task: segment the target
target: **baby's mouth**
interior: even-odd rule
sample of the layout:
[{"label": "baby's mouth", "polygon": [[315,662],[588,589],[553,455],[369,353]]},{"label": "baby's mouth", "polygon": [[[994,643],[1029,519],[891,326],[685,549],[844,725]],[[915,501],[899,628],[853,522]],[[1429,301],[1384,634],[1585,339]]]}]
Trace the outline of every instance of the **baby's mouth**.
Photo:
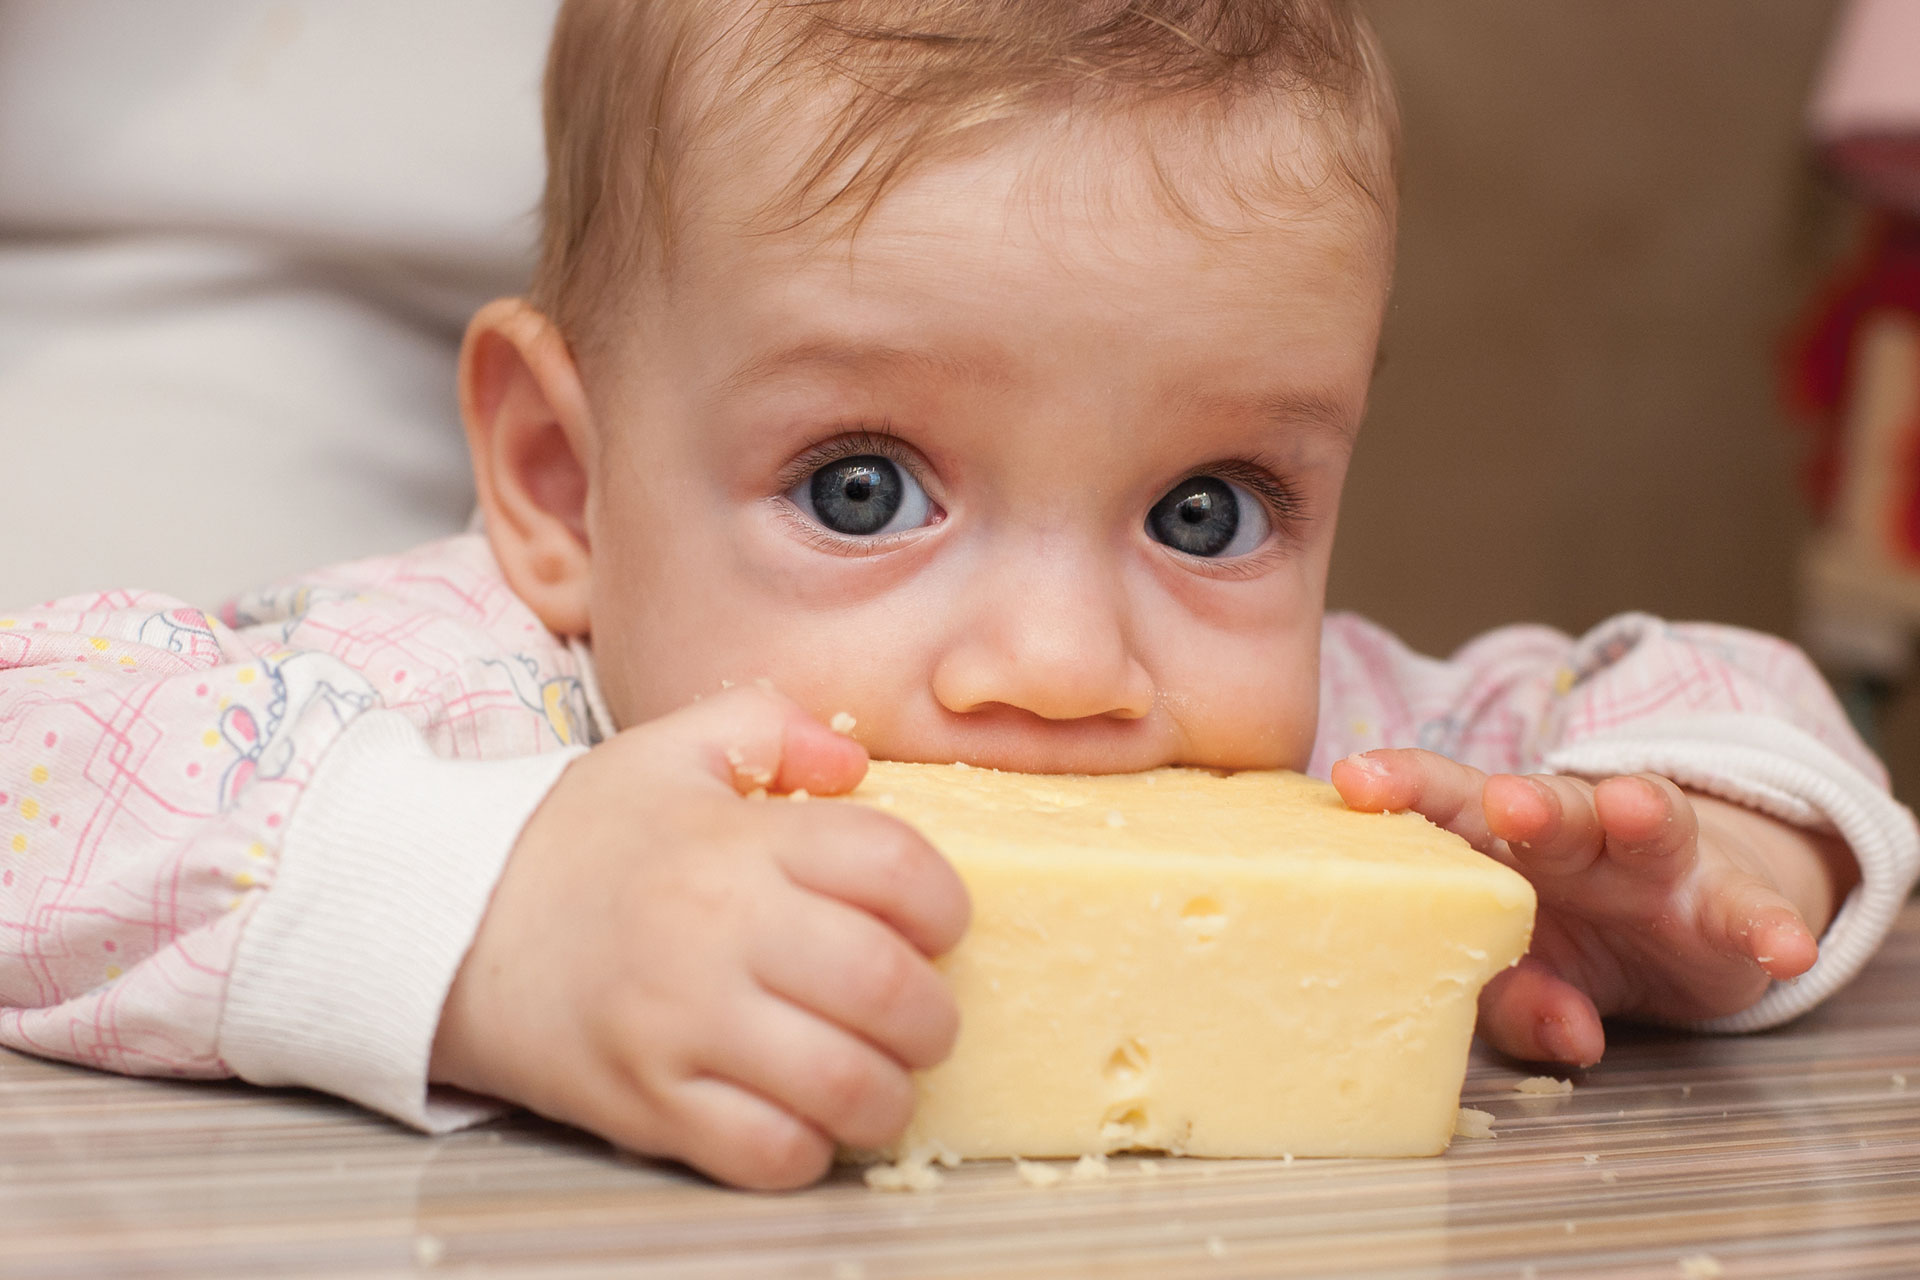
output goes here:
[{"label": "baby's mouth", "polygon": [[1181,762],[1178,735],[1155,714],[1142,718],[1094,717],[1072,720],[1049,720],[1011,706],[994,706],[960,714],[942,713],[936,723],[923,726],[902,725],[865,743],[873,758],[903,762],[944,764],[1022,772],[1094,774],[1136,772]]}]

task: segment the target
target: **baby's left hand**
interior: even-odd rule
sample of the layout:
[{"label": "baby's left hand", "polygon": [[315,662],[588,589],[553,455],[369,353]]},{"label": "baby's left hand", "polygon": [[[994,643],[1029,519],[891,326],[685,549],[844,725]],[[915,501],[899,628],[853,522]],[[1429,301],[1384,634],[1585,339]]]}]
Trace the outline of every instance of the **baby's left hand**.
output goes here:
[{"label": "baby's left hand", "polygon": [[1591,782],[1558,775],[1488,775],[1426,750],[1382,748],[1336,763],[1331,778],[1350,808],[1372,811],[1415,810],[1526,876],[1538,893],[1539,907],[1530,951],[1520,964],[1491,981],[1481,995],[1479,1032],[1499,1050],[1523,1059],[1588,1065],[1600,1059],[1605,1043],[1600,1017],[1618,1015],[1656,1022],[1684,1022],[1738,1012],[1757,1001],[1773,979],[1789,979],[1810,969],[1818,954],[1817,938],[1855,874],[1846,845],[1716,799],[1685,792],[1666,778],[1644,773]]}]

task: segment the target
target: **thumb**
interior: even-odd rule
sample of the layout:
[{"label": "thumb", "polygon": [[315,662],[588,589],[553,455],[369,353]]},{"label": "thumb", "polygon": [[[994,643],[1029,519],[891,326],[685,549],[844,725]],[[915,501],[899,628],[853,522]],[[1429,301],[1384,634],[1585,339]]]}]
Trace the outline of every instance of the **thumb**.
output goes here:
[{"label": "thumb", "polygon": [[789,698],[761,687],[740,687],[693,704],[636,728],[634,734],[648,738],[653,749],[674,761],[701,770],[742,795],[757,789],[783,793],[801,789],[824,795],[841,794],[857,786],[866,771],[868,754],[858,742],[825,726]]}]

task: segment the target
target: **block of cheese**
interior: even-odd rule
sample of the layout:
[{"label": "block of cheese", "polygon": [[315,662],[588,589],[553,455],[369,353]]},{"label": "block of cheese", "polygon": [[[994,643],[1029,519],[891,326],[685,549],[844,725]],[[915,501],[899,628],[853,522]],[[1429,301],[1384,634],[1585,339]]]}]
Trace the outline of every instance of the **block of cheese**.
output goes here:
[{"label": "block of cheese", "polygon": [[1417,815],[1350,812],[1330,786],[1293,773],[1173,769],[1113,776],[1028,775],[952,766],[877,763],[852,799],[880,807],[916,827],[953,862],[972,894],[973,920],[965,940],[939,964],[957,995],[963,1023],[951,1058],[919,1075],[917,1114],[893,1156],[942,1149],[963,1157],[1061,1157],[1134,1150],[1226,1157],[1427,1155],[1443,1151],[1452,1136],[1480,987],[1527,950],[1535,900],[1527,881]]}]

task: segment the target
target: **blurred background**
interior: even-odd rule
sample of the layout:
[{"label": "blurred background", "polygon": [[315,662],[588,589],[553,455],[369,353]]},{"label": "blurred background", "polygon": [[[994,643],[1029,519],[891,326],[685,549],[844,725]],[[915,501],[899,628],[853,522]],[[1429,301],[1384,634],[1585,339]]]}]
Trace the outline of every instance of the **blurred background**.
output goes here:
[{"label": "blurred background", "polygon": [[[0,0],[0,443],[9,462],[0,477],[19,554],[0,564],[0,598],[140,582],[194,597],[459,527],[467,499],[452,386],[453,347],[465,309],[524,273],[538,183],[536,91],[549,0]],[[1507,621],[1543,622],[1575,632],[1628,608],[1796,634],[1797,562],[1811,522],[1795,480],[1806,443],[1779,396],[1782,338],[1860,233],[1860,209],[1811,163],[1806,105],[1838,10],[1835,0],[1364,0],[1398,75],[1406,135],[1400,265],[1377,388],[1348,491],[1330,604],[1365,612],[1432,653]],[[1885,707],[1883,746],[1904,799],[1920,795],[1920,698],[1897,692]],[[99,479],[82,520],[62,476],[80,455]],[[216,478],[243,454],[250,480]],[[184,562],[159,531],[200,551]],[[182,388],[214,386],[214,410]],[[270,336],[291,319],[297,342]]]},{"label": "blurred background", "polygon": [[1824,0],[1755,4],[1748,0],[1365,0],[1396,70],[1406,126],[1399,267],[1379,375],[1344,512],[1334,574],[1337,601],[1387,622],[1417,646],[1443,652],[1499,619],[1533,619],[1577,631],[1620,609],[1733,622],[1779,633],[1794,627],[1792,565],[1806,522],[1793,478],[1800,440],[1777,396],[1780,339],[1850,235],[1849,206],[1811,166],[1802,121],[1834,6]]},{"label": "blurred background", "polygon": [[[1841,5],[1828,0],[1754,3],[1749,0],[1363,0],[1398,76],[1405,130],[1400,261],[1377,384],[1345,499],[1329,602],[1376,618],[1425,651],[1444,653],[1486,627],[1526,619],[1577,632],[1622,609],[1731,623],[1794,637],[1800,629],[1798,560],[1813,523],[1798,483],[1809,435],[1782,403],[1782,346],[1812,297],[1862,234],[1861,206],[1813,163],[1807,132],[1808,104]],[[1908,803],[1920,792],[1920,699],[1897,689],[1885,709],[1881,748]]]}]

